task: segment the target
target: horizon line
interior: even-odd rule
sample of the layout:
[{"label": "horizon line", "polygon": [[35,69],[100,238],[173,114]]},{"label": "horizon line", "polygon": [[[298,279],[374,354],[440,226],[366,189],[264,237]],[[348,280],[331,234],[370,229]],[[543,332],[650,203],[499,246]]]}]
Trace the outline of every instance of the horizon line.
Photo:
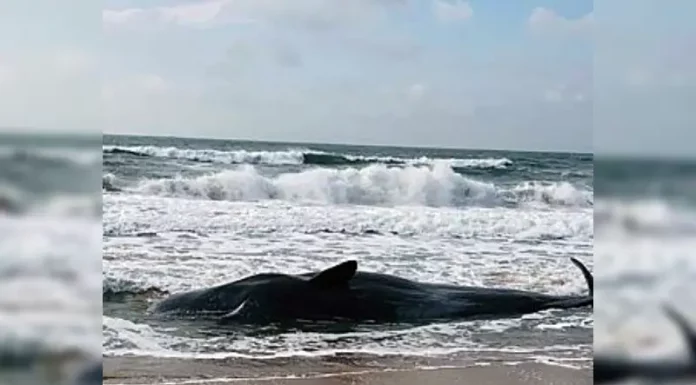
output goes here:
[{"label": "horizon line", "polygon": [[371,144],[349,143],[327,142],[295,141],[282,141],[249,139],[238,139],[219,137],[200,137],[165,134],[160,135],[154,134],[120,134],[103,132],[102,136],[129,137],[167,138],[174,139],[188,139],[218,141],[225,141],[248,142],[272,144],[314,145],[329,145],[355,147],[371,147],[394,148],[412,149],[435,150],[485,151],[502,152],[537,153],[548,153],[578,155],[590,155],[594,156],[594,152],[551,150],[510,149],[500,148],[471,148],[444,146],[442,147],[388,144]]}]

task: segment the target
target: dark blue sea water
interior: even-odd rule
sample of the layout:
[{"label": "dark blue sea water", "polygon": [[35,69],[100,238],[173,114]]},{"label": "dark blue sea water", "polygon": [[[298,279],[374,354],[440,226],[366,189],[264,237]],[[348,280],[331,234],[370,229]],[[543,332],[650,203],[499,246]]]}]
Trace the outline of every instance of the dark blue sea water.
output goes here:
[{"label": "dark blue sea water", "polygon": [[[541,153],[474,150],[438,149],[308,144],[245,142],[226,140],[192,139],[157,137],[128,137],[104,136],[104,172],[114,178],[105,180],[105,189],[119,188],[113,182],[129,185],[148,179],[191,178],[216,172],[239,169],[240,165],[253,165],[254,171],[268,178],[276,178],[285,174],[321,170],[342,170],[346,173],[372,166],[399,168],[445,165],[452,174],[480,182],[489,182],[501,187],[510,187],[510,191],[498,191],[511,203],[540,199],[559,204],[575,204],[562,199],[577,199],[584,205],[591,205],[592,175],[592,154]],[[552,189],[535,188],[532,184],[555,184],[577,190],[577,197],[555,195]],[[465,196],[451,198],[462,198],[462,204],[466,203]],[[444,204],[456,204],[456,202],[440,202]],[[261,195],[257,198],[275,198]],[[581,195],[588,195],[587,199],[582,200]]]}]

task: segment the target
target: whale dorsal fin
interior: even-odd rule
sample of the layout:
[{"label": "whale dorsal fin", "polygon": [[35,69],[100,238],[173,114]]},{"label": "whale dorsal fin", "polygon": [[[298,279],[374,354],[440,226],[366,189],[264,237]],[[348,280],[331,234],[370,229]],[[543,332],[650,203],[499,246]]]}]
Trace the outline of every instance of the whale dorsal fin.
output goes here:
[{"label": "whale dorsal fin", "polygon": [[357,261],[353,260],[349,260],[336,265],[322,271],[317,274],[308,281],[312,284],[324,288],[330,288],[345,287],[355,274],[357,270]]},{"label": "whale dorsal fin", "polygon": [[686,339],[687,347],[692,358],[696,360],[696,329],[690,325],[690,323],[684,316],[669,305],[663,305],[663,309],[671,320],[676,324],[684,338]]}]

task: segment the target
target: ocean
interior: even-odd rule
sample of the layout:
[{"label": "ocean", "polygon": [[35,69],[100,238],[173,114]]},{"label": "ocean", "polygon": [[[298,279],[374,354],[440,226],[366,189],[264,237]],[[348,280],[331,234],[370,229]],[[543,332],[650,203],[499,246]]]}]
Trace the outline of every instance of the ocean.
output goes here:
[{"label": "ocean", "polygon": [[100,188],[102,154],[100,136],[45,136],[13,134],[0,134],[0,383],[17,384],[57,384],[63,378],[69,378],[87,362],[101,356],[102,323],[99,315],[102,309],[101,222],[102,203]]},{"label": "ocean", "polygon": [[637,157],[604,157],[595,157],[595,262],[596,274],[594,339],[596,351],[600,351],[647,358],[656,357],[674,357],[682,360],[687,354],[684,341],[673,322],[666,317],[663,306],[668,304],[696,326],[696,260],[693,255],[696,247],[696,160]]},{"label": "ocean", "polygon": [[518,288],[560,294],[586,292],[585,281],[568,259],[575,256],[593,269],[593,155],[579,154],[280,143],[156,137],[103,136],[103,347],[105,356],[262,359],[346,355],[366,357],[455,357],[462,362],[529,361],[584,367],[591,361],[593,319],[591,310],[547,311],[518,319],[437,324],[418,327],[367,327],[346,331],[220,333],[182,321],[164,323],[148,316],[145,309],[164,294],[210,286],[262,272],[300,273],[324,268],[347,259],[357,259],[360,269],[388,273],[421,281]]},{"label": "ocean", "polygon": [[[669,302],[695,323],[696,269],[692,255],[696,230],[696,160],[610,158],[587,155],[281,144],[142,137],[41,137],[26,135],[0,135],[0,370],[0,381],[17,383],[9,370],[42,366],[53,357],[59,364],[86,356],[126,357],[148,364],[158,357],[241,358],[232,368],[264,371],[265,366],[244,364],[273,357],[316,357],[330,363],[336,357],[393,363],[403,357],[455,357],[456,361],[532,360],[567,366],[587,365],[593,347],[632,354],[684,356],[685,347],[673,324],[664,317],[659,305]],[[394,330],[366,330],[349,333],[293,333],[226,336],[202,333],[191,325],[161,325],[146,317],[144,309],[164,291],[177,291],[225,282],[260,271],[303,272],[349,258],[358,258],[361,268],[397,274],[420,280],[515,287],[559,293],[574,293],[586,290],[580,276],[567,260],[570,255],[580,258],[594,271],[597,288],[594,312],[546,312],[516,320],[460,323]],[[305,154],[328,156],[329,161],[314,161]],[[42,383],[38,375],[29,377],[30,383]]]}]

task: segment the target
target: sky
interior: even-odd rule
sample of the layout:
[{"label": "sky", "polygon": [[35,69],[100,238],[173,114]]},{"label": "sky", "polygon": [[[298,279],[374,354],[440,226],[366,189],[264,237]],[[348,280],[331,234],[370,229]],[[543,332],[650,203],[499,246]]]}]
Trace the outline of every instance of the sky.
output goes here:
[{"label": "sky", "polygon": [[693,20],[696,13],[696,2],[689,0],[672,0],[668,1],[650,0],[604,0],[595,2],[596,25],[595,29],[594,92],[594,149],[597,154],[639,155],[644,154],[659,156],[696,157],[696,24]]},{"label": "sky", "polygon": [[695,76],[694,55],[686,53],[694,44],[694,28],[685,17],[696,4],[687,0],[598,0],[519,0],[506,2],[483,0],[143,0],[67,1],[36,0],[0,2],[0,106],[0,126],[69,130],[102,130],[109,133],[211,137],[260,140],[566,151],[600,152],[689,151],[681,135],[692,135]]}]

